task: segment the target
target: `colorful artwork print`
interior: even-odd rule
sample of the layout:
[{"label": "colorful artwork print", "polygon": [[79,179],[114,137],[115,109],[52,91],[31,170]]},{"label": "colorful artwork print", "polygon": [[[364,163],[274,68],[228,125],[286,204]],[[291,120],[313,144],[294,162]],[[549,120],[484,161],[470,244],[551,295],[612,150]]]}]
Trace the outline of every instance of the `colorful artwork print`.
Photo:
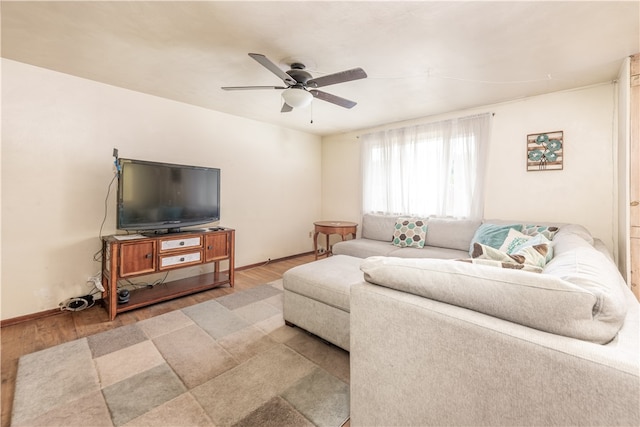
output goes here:
[{"label": "colorful artwork print", "polygon": [[527,136],[527,171],[563,170],[563,154],[564,148],[563,131],[550,132],[537,134],[531,134]]}]

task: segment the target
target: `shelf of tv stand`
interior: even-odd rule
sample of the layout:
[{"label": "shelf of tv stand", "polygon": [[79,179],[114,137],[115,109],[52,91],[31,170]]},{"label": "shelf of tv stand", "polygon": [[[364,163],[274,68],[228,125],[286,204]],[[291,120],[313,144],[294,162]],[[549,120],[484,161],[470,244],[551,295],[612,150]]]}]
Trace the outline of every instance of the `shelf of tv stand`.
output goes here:
[{"label": "shelf of tv stand", "polygon": [[[128,311],[165,301],[218,287],[229,283],[228,273],[209,273],[181,279],[155,285],[151,287],[144,287],[130,291],[130,299],[128,303],[118,304],[117,309],[117,313]],[[218,276],[217,280],[215,276]]]},{"label": "shelf of tv stand", "polygon": [[[103,302],[112,321],[120,313],[225,285],[234,286],[234,257],[235,233],[233,229],[216,229],[199,230],[145,237],[129,240],[120,240],[115,236],[107,236],[103,238],[102,281],[104,287]],[[124,287],[130,291],[129,302],[118,304],[119,281],[127,279],[210,263],[215,264],[213,272],[134,289],[129,286]],[[224,271],[220,270],[220,261],[228,261],[228,269]]]}]

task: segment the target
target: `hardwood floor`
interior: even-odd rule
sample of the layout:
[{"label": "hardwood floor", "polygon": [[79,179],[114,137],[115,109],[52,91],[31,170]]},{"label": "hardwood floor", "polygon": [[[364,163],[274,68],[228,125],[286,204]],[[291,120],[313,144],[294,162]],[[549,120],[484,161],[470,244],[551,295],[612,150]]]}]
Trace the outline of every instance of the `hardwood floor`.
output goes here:
[{"label": "hardwood floor", "polygon": [[293,267],[313,261],[314,255],[303,255],[298,257],[273,262],[244,270],[236,270],[234,288],[222,287],[143,308],[118,315],[114,321],[109,321],[107,311],[99,304],[80,312],[66,312],[1,328],[1,427],[9,427],[18,363],[20,356],[63,343],[156,316],[228,294],[279,279],[285,271]]}]

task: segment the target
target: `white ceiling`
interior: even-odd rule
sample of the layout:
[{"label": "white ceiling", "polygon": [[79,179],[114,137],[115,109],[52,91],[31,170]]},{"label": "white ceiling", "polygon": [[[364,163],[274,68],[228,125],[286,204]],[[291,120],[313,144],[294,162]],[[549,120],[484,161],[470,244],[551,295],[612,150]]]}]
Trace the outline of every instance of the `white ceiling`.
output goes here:
[{"label": "white ceiling", "polygon": [[[129,2],[101,1],[80,2],[2,1],[2,57],[161,97],[321,135],[332,134],[614,80],[625,57],[640,51],[640,10],[638,1],[564,2],[501,2],[305,1],[273,2],[269,1]],[[222,91],[220,86],[281,85],[282,81],[248,56],[249,52],[262,53],[286,71],[292,60],[302,61],[314,77],[362,66],[369,78],[321,88],[327,92],[359,102],[349,110],[316,99],[308,108],[280,114],[281,103],[280,90]]]}]

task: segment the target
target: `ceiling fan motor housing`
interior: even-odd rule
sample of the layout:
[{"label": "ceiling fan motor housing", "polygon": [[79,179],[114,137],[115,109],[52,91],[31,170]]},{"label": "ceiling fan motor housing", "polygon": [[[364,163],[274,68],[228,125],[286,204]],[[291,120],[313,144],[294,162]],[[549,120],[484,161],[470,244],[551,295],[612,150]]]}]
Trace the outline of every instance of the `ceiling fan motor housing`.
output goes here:
[{"label": "ceiling fan motor housing", "polygon": [[[291,66],[291,70],[287,71],[287,74],[291,76],[297,83],[303,87],[306,87],[307,81],[312,78],[311,74],[304,70],[306,65],[299,63],[292,63]],[[298,86],[297,84],[293,86]]]}]

